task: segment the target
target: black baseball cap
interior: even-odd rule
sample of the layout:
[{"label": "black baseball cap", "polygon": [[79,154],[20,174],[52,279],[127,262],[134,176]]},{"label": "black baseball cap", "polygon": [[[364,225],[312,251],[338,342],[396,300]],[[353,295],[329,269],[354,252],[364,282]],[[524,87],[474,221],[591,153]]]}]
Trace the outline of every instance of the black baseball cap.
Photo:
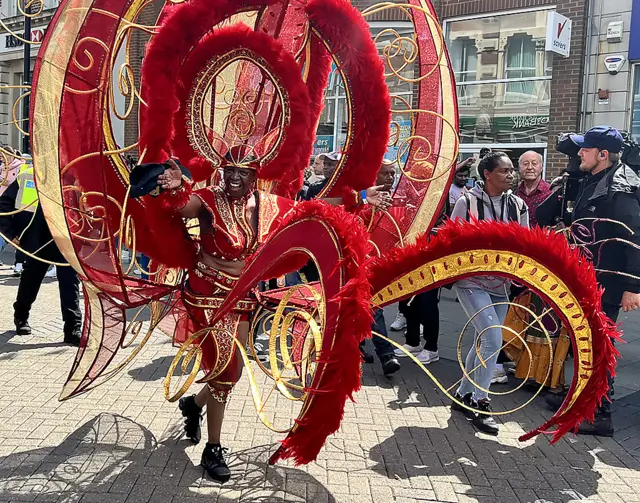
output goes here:
[{"label": "black baseball cap", "polygon": [[575,134],[570,136],[571,140],[580,148],[596,148],[600,150],[606,150],[612,153],[620,153],[623,148],[624,141],[622,136],[617,129],[610,126],[596,126],[587,131],[584,135],[579,135]]}]

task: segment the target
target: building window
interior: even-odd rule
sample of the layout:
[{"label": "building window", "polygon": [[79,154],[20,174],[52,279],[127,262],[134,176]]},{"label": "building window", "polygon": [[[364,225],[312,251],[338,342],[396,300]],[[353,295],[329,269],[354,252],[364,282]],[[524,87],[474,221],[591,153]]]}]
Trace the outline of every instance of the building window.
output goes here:
[{"label": "building window", "polygon": [[[412,45],[408,42],[401,39],[413,37],[413,24],[405,22],[384,22],[372,24],[371,33],[385,64],[386,80],[392,100],[392,108],[399,110],[411,108],[414,90],[414,84],[408,81],[414,78],[416,69],[414,65],[406,63],[405,56],[411,54]],[[315,156],[321,152],[338,151],[343,148],[346,141],[348,122],[347,100],[344,83],[337,69],[333,66],[325,93],[324,108],[318,125],[313,152]],[[403,140],[411,135],[411,119],[409,115],[398,113],[392,117],[392,133],[397,135],[397,144],[401,145]],[[387,157],[395,159],[398,146],[388,148]],[[393,50],[385,51],[384,47],[389,47],[394,40],[402,46],[393,45]]]},{"label": "building window", "polygon": [[521,99],[521,95],[528,96],[534,96],[535,85],[534,81],[522,79],[529,79],[536,76],[536,48],[531,36],[518,34],[508,39],[505,61],[505,77],[509,80],[519,80],[519,82],[510,82],[507,86],[505,98],[505,102],[510,103],[517,102]]},{"label": "building window", "polygon": [[477,51],[474,40],[466,37],[463,37],[452,42],[449,47],[451,60],[457,82],[477,81]]},{"label": "building window", "polygon": [[546,145],[548,137],[550,95],[551,61],[544,49],[548,10],[528,10],[495,15],[487,15],[449,20],[445,24],[446,41],[455,74],[460,118],[460,135],[462,144],[484,144],[497,148],[511,148],[519,144],[526,148]]}]

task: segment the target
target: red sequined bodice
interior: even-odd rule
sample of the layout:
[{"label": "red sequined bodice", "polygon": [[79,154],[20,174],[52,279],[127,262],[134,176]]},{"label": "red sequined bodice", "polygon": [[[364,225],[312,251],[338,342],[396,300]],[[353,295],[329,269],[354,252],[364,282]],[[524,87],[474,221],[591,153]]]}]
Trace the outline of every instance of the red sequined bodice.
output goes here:
[{"label": "red sequined bodice", "polygon": [[245,259],[257,249],[271,229],[276,218],[288,210],[294,202],[266,193],[256,191],[257,201],[258,227],[257,232],[248,220],[246,214],[247,199],[229,199],[221,187],[209,187],[193,192],[201,201],[211,218],[211,231],[201,233],[201,244],[203,251],[207,254],[222,260],[240,261]]}]

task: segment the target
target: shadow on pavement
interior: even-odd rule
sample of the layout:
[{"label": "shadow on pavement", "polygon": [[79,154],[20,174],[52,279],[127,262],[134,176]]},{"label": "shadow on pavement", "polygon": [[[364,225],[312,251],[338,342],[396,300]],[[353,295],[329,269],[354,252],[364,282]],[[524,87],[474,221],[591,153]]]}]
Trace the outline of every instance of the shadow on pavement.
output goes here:
[{"label": "shadow on pavement", "polygon": [[228,459],[233,475],[232,480],[222,486],[203,476],[202,468],[194,465],[185,452],[190,443],[179,440],[181,432],[177,430],[166,439],[159,443],[151,432],[134,421],[117,415],[101,414],[72,433],[58,447],[42,448],[0,457],[0,500],[24,499],[37,494],[38,501],[76,501],[91,502],[150,501],[155,502],[176,501],[191,503],[198,501],[216,501],[220,503],[230,503],[240,500],[250,502],[282,501],[291,497],[308,501],[334,501],[333,497],[315,478],[305,472],[293,468],[268,466],[267,461],[276,446],[270,445],[230,453]]},{"label": "shadow on pavement", "polygon": [[132,368],[128,373],[132,378],[138,381],[147,382],[160,380],[166,377],[170,365],[174,358],[173,356],[165,356],[167,357],[157,358],[145,365],[141,367]]},{"label": "shadow on pavement", "polygon": [[5,360],[10,360],[16,357],[19,352],[47,348],[55,348],[55,350],[46,354],[53,355],[61,353],[69,346],[61,341],[59,342],[45,342],[29,344],[18,344],[11,342],[12,338],[19,338],[20,336],[16,335],[14,330],[10,330],[0,334],[0,361]]},{"label": "shadow on pavement", "polygon": [[[444,494],[447,490],[472,497],[481,503],[493,503],[497,501],[515,501],[564,503],[588,498],[598,493],[599,483],[605,484],[599,491],[606,490],[606,482],[599,480],[603,477],[595,468],[606,470],[612,466],[637,469],[640,465],[611,439],[583,438],[569,435],[552,446],[546,438],[537,437],[534,442],[514,448],[512,439],[506,446],[499,438],[479,437],[470,423],[459,413],[449,418],[446,428],[398,427],[392,436],[371,449],[369,456],[376,463],[371,469],[391,479],[411,479],[411,486],[434,490],[438,499],[445,499]],[[509,429],[508,438],[513,439],[514,430]]]}]

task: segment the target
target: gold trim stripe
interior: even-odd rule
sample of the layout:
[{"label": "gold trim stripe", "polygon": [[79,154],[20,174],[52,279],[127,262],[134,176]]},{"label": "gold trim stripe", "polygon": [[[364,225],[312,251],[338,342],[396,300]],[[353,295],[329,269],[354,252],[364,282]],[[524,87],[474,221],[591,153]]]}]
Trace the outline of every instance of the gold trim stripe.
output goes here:
[{"label": "gold trim stripe", "polygon": [[442,282],[452,281],[465,275],[483,275],[492,274],[507,275],[525,282],[545,296],[556,307],[560,309],[575,337],[578,371],[576,375],[576,388],[571,401],[562,411],[568,410],[573,405],[591,377],[593,365],[592,332],[580,303],[563,281],[542,264],[526,256],[503,250],[480,249],[453,254],[427,263],[413,270],[374,294],[371,301],[374,306],[386,305]]}]

